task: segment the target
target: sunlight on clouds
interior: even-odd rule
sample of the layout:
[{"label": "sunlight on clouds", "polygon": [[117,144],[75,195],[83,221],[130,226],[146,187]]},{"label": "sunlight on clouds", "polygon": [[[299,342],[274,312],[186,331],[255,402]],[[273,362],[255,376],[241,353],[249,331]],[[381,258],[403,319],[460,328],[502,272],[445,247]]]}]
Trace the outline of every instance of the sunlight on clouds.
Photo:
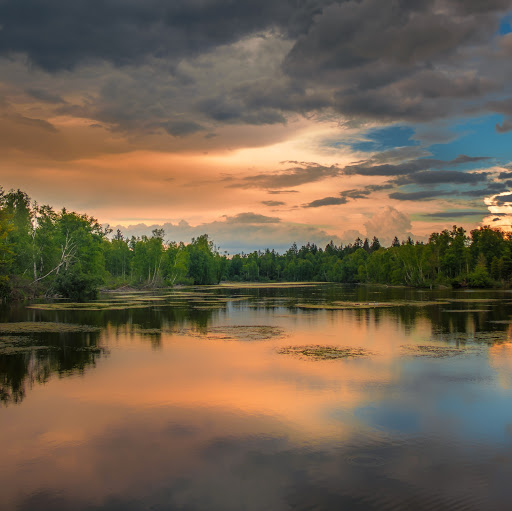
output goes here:
[{"label": "sunlight on clouds", "polygon": [[491,214],[482,220],[482,225],[489,225],[493,227],[498,227],[508,232],[512,232],[512,191],[508,191],[488,197],[484,198],[484,202],[487,206]]}]

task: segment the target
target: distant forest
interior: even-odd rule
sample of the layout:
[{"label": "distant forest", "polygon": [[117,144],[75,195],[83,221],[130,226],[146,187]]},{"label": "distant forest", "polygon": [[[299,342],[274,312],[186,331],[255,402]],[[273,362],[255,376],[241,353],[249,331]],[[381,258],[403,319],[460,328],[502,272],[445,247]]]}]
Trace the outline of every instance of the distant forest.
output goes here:
[{"label": "distant forest", "polygon": [[125,238],[120,231],[113,233],[88,215],[37,205],[22,190],[0,192],[0,295],[4,300],[32,298],[38,296],[62,296],[76,300],[93,299],[101,288],[118,288],[124,286],[147,288],[177,285],[205,285],[228,281],[266,282],[275,281],[310,281],[352,283],[370,283],[424,287],[447,285],[458,287],[485,287],[508,286],[512,278],[512,235],[487,226],[473,230],[468,234],[461,226],[431,234],[427,243],[395,239],[390,247],[383,247],[376,236],[371,240],[358,238],[351,244],[337,246],[331,242],[324,247],[309,243],[299,248],[295,243],[283,254],[268,249],[228,257],[219,253],[206,233],[187,243],[166,240],[164,230],[154,230],[151,236]]}]

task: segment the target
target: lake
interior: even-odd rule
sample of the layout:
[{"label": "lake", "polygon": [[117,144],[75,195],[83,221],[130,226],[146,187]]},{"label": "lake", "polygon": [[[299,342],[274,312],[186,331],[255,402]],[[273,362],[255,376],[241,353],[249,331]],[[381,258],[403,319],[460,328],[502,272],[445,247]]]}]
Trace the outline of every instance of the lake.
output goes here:
[{"label": "lake", "polygon": [[6,307],[1,311],[0,336],[0,509],[4,511],[90,511],[401,510],[509,510],[512,496],[512,297],[511,291],[426,290],[325,284],[245,286],[241,284],[141,293],[110,293],[87,305],[58,302]]}]

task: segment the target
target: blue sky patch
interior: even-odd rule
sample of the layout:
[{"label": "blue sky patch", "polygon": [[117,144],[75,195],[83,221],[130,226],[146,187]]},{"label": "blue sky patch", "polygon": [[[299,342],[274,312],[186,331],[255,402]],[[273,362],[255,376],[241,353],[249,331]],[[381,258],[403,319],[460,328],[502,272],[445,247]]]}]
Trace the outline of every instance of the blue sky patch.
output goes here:
[{"label": "blue sky patch", "polygon": [[395,125],[389,127],[373,129],[369,131],[365,134],[365,140],[357,142],[351,145],[352,149],[359,151],[371,152],[382,151],[399,147],[419,145],[419,142],[411,139],[415,133],[414,129],[408,126]]},{"label": "blue sky patch", "polygon": [[505,35],[512,32],[512,14],[510,14],[506,16],[500,21],[499,30],[499,34],[501,35]]},{"label": "blue sky patch", "polygon": [[444,160],[451,160],[462,154],[473,157],[482,156],[488,156],[494,158],[490,160],[467,164],[456,167],[462,170],[468,170],[479,168],[491,167],[497,164],[506,164],[510,162],[512,158],[512,132],[504,133],[496,133],[496,125],[501,123],[504,118],[500,115],[494,114],[487,116],[474,119],[469,121],[465,120],[453,124],[451,129],[455,132],[461,134],[458,138],[445,144],[434,144],[427,149],[432,153],[432,158]]}]

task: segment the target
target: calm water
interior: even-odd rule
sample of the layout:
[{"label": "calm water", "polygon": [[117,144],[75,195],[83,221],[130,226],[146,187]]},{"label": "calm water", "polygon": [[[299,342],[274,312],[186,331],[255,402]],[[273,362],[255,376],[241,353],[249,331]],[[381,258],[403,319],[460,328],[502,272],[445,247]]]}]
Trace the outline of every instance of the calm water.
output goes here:
[{"label": "calm water", "polygon": [[[251,510],[509,510],[512,503],[512,292],[425,291],[321,285],[295,288],[203,289],[153,297],[114,295],[115,311],[108,305],[113,296],[102,298],[95,310],[39,309],[20,306],[1,312],[1,322],[54,322],[94,326],[85,332],[4,332],[0,334],[0,510],[238,511]],[[328,305],[340,301],[370,303],[396,302],[394,307],[347,310],[307,309],[296,305]],[[316,345],[343,348],[352,356],[331,360],[317,359],[296,352]]]}]

